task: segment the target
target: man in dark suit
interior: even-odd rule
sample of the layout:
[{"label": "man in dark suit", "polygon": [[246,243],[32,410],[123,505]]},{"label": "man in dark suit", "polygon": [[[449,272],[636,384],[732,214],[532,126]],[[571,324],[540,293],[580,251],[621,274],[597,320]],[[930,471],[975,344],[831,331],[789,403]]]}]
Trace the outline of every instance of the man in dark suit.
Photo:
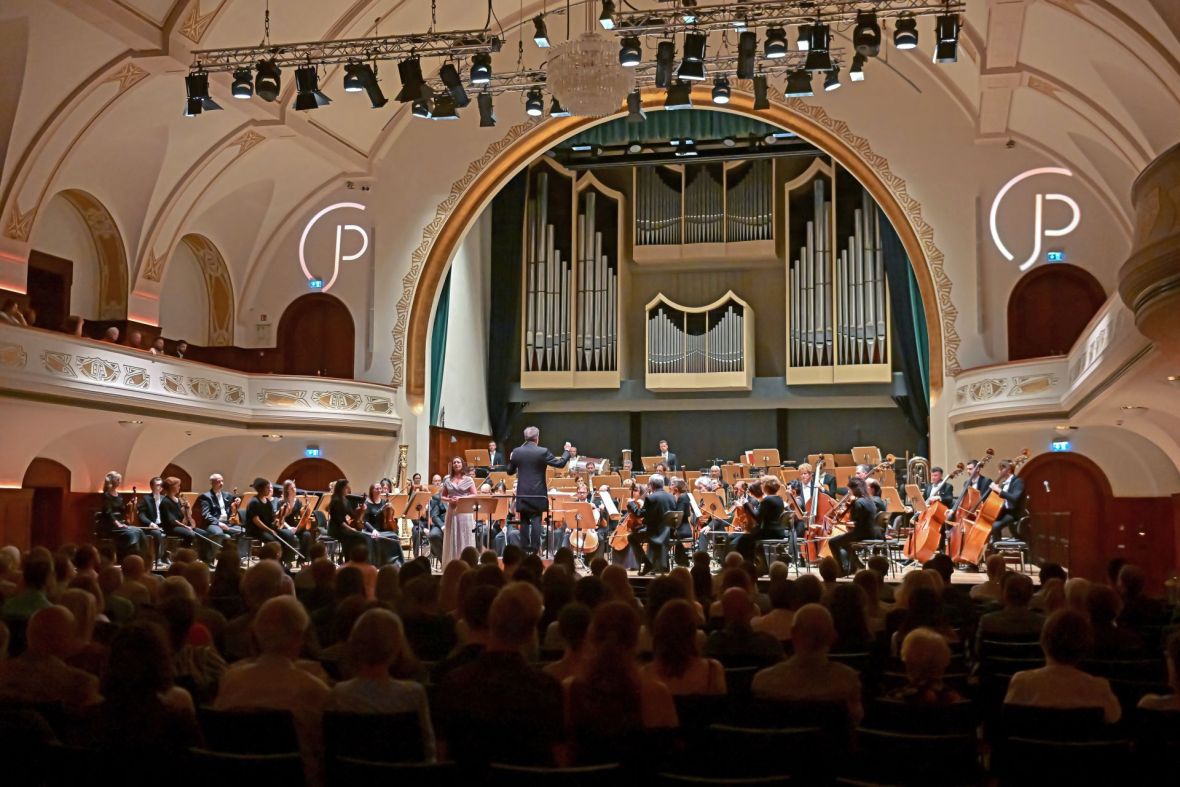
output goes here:
[{"label": "man in dark suit", "polygon": [[239,536],[245,531],[241,525],[234,525],[229,521],[235,497],[223,489],[224,484],[223,477],[215,472],[210,478],[211,489],[198,496],[196,509],[199,516],[198,526],[204,528],[212,539],[220,542],[227,536]]},{"label": "man in dark suit", "polygon": [[447,504],[442,500],[441,489],[430,498],[428,506],[428,522],[426,535],[429,546],[431,556],[441,561],[444,532],[447,509]]},{"label": "man in dark suit", "polygon": [[978,460],[973,459],[966,462],[965,469],[968,477],[964,482],[947,520],[952,520],[956,517],[959,508],[962,504],[968,489],[974,486],[983,498],[988,493],[992,484],[991,479],[978,472],[979,464]]},{"label": "man in dark suit", "polygon": [[676,453],[670,452],[667,440],[659,440],[659,453],[665,466],[669,472],[673,472],[679,469]]},{"label": "man in dark suit", "polygon": [[930,483],[923,493],[928,504],[932,504],[935,500],[942,502],[948,509],[954,504],[954,492],[952,484],[944,480],[944,472],[942,468],[935,466],[930,469]]},{"label": "man in dark suit", "polygon": [[503,453],[498,448],[497,444],[494,440],[488,442],[488,451],[490,459],[490,469],[494,471],[502,468],[505,464]]},{"label": "man in dark suit", "polygon": [[162,525],[159,506],[160,502],[163,497],[163,485],[161,477],[153,477],[150,481],[151,494],[141,496],[138,504],[137,515],[139,525],[145,538],[153,538],[156,543],[156,556],[161,559],[165,556],[163,548],[165,534]]},{"label": "man in dark suit", "polygon": [[[675,499],[666,491],[664,477],[654,473],[649,479],[642,514],[644,530],[642,535],[633,533],[628,539],[635,552],[641,565],[639,576],[648,574],[655,570],[661,572],[668,572],[667,543],[671,536],[671,528],[663,524],[664,516],[667,512],[677,510]],[[644,539],[649,543],[648,552],[644,553],[641,544]]]},{"label": "man in dark suit", "polygon": [[512,451],[507,464],[508,475],[520,473],[518,478],[516,504],[521,523],[521,543],[526,552],[536,553],[540,547],[541,535],[541,521],[544,514],[548,512],[548,491],[546,485],[546,467],[560,468],[565,466],[571,457],[571,444],[567,441],[562,455],[558,457],[546,448],[539,446],[539,428],[531,425],[524,430],[524,443]]},{"label": "man in dark suit", "polygon": [[989,485],[990,492],[1001,496],[1004,501],[1001,514],[993,523],[989,541],[995,541],[1001,538],[1005,526],[1014,537],[1019,538],[1023,535],[1018,532],[1018,525],[1025,513],[1026,495],[1024,480],[1014,474],[1014,462],[1005,458],[998,463],[999,475],[996,481]]}]

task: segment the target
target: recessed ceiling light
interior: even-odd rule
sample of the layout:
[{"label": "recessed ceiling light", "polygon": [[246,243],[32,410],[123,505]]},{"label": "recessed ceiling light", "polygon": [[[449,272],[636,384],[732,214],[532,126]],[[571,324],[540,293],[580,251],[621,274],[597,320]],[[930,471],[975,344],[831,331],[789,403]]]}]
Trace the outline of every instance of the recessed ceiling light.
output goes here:
[{"label": "recessed ceiling light", "polygon": [[1060,432],[1067,432],[1078,428],[1067,424],[1060,424],[1055,427],[1055,429]]},{"label": "recessed ceiling light", "polygon": [[1169,375],[1166,379],[1168,382],[1175,383],[1180,383],[1180,375]]},{"label": "recessed ceiling light", "polygon": [[266,440],[270,442],[279,442],[282,438],[281,434],[268,433],[270,434],[264,434],[263,437]]},{"label": "recessed ceiling light", "polygon": [[1138,405],[1124,405],[1120,407],[1124,411],[1139,411],[1148,409],[1144,406]]}]

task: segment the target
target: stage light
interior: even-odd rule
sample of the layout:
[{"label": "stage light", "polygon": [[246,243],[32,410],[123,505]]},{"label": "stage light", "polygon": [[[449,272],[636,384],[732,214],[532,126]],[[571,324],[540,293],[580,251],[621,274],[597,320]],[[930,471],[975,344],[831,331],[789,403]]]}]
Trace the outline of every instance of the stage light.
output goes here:
[{"label": "stage light", "polygon": [[853,43],[857,53],[866,57],[875,57],[879,55],[881,40],[881,29],[874,11],[861,11],[858,15],[853,35]]},{"label": "stage light", "polygon": [[704,59],[706,54],[707,36],[702,33],[689,33],[685,35],[683,60],[677,72],[678,79],[685,81],[704,81],[706,73]]},{"label": "stage light", "polygon": [[677,79],[684,81],[703,81],[706,76],[706,70],[704,62],[698,61],[683,61],[677,71]]},{"label": "stage light", "polygon": [[626,149],[627,153],[633,155],[638,154],[642,152],[642,144],[638,141],[632,140],[628,145]]},{"label": "stage light", "polygon": [[839,89],[842,85],[840,78],[840,70],[838,66],[835,66],[828,72],[824,82],[824,90],[827,92],[831,92]]},{"label": "stage light", "polygon": [[551,100],[549,111],[549,117],[567,117],[571,116],[571,112],[563,107],[555,96]]},{"label": "stage light", "polygon": [[950,63],[957,62],[957,47],[960,29],[960,20],[957,14],[948,14],[937,17],[936,30],[937,43],[933,60],[937,63]]},{"label": "stage light", "polygon": [[526,98],[525,107],[526,114],[533,117],[538,117],[543,114],[544,108],[543,93],[537,88],[532,88],[528,93]]},{"label": "stage light", "polygon": [[804,66],[806,70],[813,73],[830,71],[833,66],[829,50],[830,30],[827,24],[815,23],[811,28],[810,48]]},{"label": "stage light", "polygon": [[716,104],[728,104],[730,100],[730,86],[728,80],[722,76],[715,79],[712,91],[712,101]]},{"label": "stage light", "polygon": [[250,69],[239,69],[234,72],[233,77],[234,81],[231,90],[232,96],[236,99],[250,99],[253,95],[253,75]]},{"label": "stage light", "polygon": [[788,40],[786,31],[781,26],[767,29],[764,45],[764,56],[769,59],[777,59],[785,57],[788,52]]},{"label": "stage light", "polygon": [[902,16],[897,20],[894,33],[894,44],[897,49],[902,50],[914,49],[918,46],[918,35],[917,22],[915,18],[911,16]]},{"label": "stage light", "polygon": [[453,97],[448,93],[443,93],[435,96],[434,105],[431,116],[435,120],[457,120],[459,117]]},{"label": "stage light", "polygon": [[601,27],[606,30],[613,30],[615,27],[615,22],[613,16],[615,9],[614,3],[610,0],[603,0],[602,6],[602,10],[599,16],[598,21]]},{"label": "stage light", "polygon": [[534,41],[536,46],[540,48],[550,48],[550,43],[543,15],[538,15],[533,19],[534,27]]},{"label": "stage light", "polygon": [[690,138],[684,138],[677,140],[672,140],[672,144],[676,149],[674,153],[675,157],[690,157],[697,156],[698,152],[694,140]]},{"label": "stage light", "polygon": [[304,111],[318,108],[332,102],[318,87],[318,74],[317,67],[311,64],[296,68],[295,77],[297,94],[294,107],[298,111]]},{"label": "stage light", "polygon": [[187,97],[185,115],[189,117],[198,115],[203,111],[221,110],[220,106],[210,98],[208,90],[209,77],[206,71],[196,71],[186,75],[185,80]]},{"label": "stage light", "polygon": [[374,109],[382,108],[388,101],[379,87],[376,72],[370,64],[352,62],[345,65],[344,89],[348,92],[357,92],[362,90],[366,92]]},{"label": "stage light", "polygon": [[695,24],[697,20],[697,15],[691,9],[696,6],[696,0],[682,0],[683,11],[682,12],[681,17],[684,23],[689,24]]},{"label": "stage light", "polygon": [[431,115],[432,100],[425,98],[421,98],[412,102],[412,113],[414,117],[429,119]]},{"label": "stage light", "polygon": [[812,77],[810,72],[805,69],[800,69],[793,72],[788,76],[785,93],[786,97],[807,97],[813,95],[812,82]]},{"label": "stage light", "polygon": [[636,67],[642,62],[642,46],[638,37],[633,36],[623,37],[620,45],[619,58],[620,65],[627,67]]},{"label": "stage light", "polygon": [[932,62],[944,64],[957,62],[957,42],[937,42]]},{"label": "stage light", "polygon": [[401,103],[405,103],[417,101],[423,98],[426,83],[423,77],[419,58],[413,57],[398,62],[398,72],[402,87],[394,99]]},{"label": "stage light", "polygon": [[691,92],[691,84],[678,81],[668,86],[664,108],[667,110],[688,109],[692,109]]},{"label": "stage light", "polygon": [[739,34],[736,74],[738,79],[753,79],[755,72],[756,60],[757,37],[755,32],[747,30]]},{"label": "stage light", "polygon": [[669,40],[659,41],[657,48],[655,80],[655,87],[666,88],[671,84],[675,57],[675,43]]},{"label": "stage light", "polygon": [[754,77],[753,82],[753,88],[754,96],[753,109],[758,110],[769,109],[770,106],[768,98],[768,85],[766,75],[759,75]]},{"label": "stage light", "polygon": [[461,77],[457,67],[451,63],[446,63],[440,69],[439,75],[441,80],[454,100],[457,108],[462,108],[470,105],[470,99],[463,85]]},{"label": "stage light", "polygon": [[345,74],[343,80],[343,88],[345,92],[360,92],[364,89],[361,84],[360,71],[364,64],[354,61],[345,64],[344,68]]},{"label": "stage light", "polygon": [[487,92],[482,92],[477,95],[477,103],[480,116],[480,127],[494,127],[496,124],[496,118],[494,113],[493,98],[492,94]]},{"label": "stage light", "polygon": [[470,74],[470,81],[472,85],[480,85],[489,83],[491,79],[491,56],[486,53],[480,53],[473,56]]},{"label": "stage light", "polygon": [[276,101],[280,94],[281,80],[280,70],[274,60],[259,61],[256,68],[256,75],[254,85],[254,91],[257,96],[265,101],[272,102]]},{"label": "stage light", "polygon": [[646,119],[646,115],[643,109],[642,104],[641,94],[639,90],[635,90],[627,95],[627,106],[628,110],[627,123],[643,123]]},{"label": "stage light", "polygon": [[864,66],[866,61],[865,55],[858,53],[853,57],[851,66],[849,70],[849,77],[851,82],[860,82],[865,80]]},{"label": "stage light", "polygon": [[797,47],[798,51],[805,52],[809,50],[811,39],[811,24],[804,24],[799,26],[797,37]]}]

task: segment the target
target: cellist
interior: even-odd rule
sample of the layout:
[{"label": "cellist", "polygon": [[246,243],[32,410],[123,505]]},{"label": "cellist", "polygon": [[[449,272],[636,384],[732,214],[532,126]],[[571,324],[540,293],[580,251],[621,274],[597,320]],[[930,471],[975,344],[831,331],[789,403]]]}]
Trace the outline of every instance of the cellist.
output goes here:
[{"label": "cellist", "polygon": [[954,504],[954,493],[952,485],[944,481],[944,471],[941,467],[935,466],[930,469],[930,483],[923,492],[928,505],[938,501],[942,502],[948,509]]},{"label": "cellist", "polygon": [[1025,514],[1026,494],[1024,480],[1015,474],[1015,463],[1008,458],[998,462],[999,477],[989,485],[990,492],[1001,496],[1004,501],[1001,515],[994,521],[989,538],[989,543],[1000,539],[1003,528],[1007,527],[1014,538],[1021,538],[1023,534],[1018,532],[1018,524]]},{"label": "cellist", "polygon": [[854,498],[851,508],[852,527],[848,532],[831,538],[829,544],[832,552],[841,566],[842,571],[847,574],[859,569],[859,563],[851,549],[852,544],[863,540],[879,538],[880,534],[876,525],[877,506],[869,491],[866,483],[862,478],[854,477],[848,481],[848,491]]}]

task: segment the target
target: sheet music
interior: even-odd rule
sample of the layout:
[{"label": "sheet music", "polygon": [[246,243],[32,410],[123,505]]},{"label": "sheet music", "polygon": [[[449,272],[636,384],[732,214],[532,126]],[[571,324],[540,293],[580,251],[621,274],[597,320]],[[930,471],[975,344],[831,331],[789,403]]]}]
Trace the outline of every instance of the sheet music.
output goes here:
[{"label": "sheet music", "polygon": [[694,518],[701,518],[701,510],[697,501],[692,493],[687,493],[690,501],[690,506],[693,512]]},{"label": "sheet music", "polygon": [[615,518],[619,517],[619,512],[613,500],[610,495],[605,495],[599,492],[598,496],[608,514],[611,518]]}]

